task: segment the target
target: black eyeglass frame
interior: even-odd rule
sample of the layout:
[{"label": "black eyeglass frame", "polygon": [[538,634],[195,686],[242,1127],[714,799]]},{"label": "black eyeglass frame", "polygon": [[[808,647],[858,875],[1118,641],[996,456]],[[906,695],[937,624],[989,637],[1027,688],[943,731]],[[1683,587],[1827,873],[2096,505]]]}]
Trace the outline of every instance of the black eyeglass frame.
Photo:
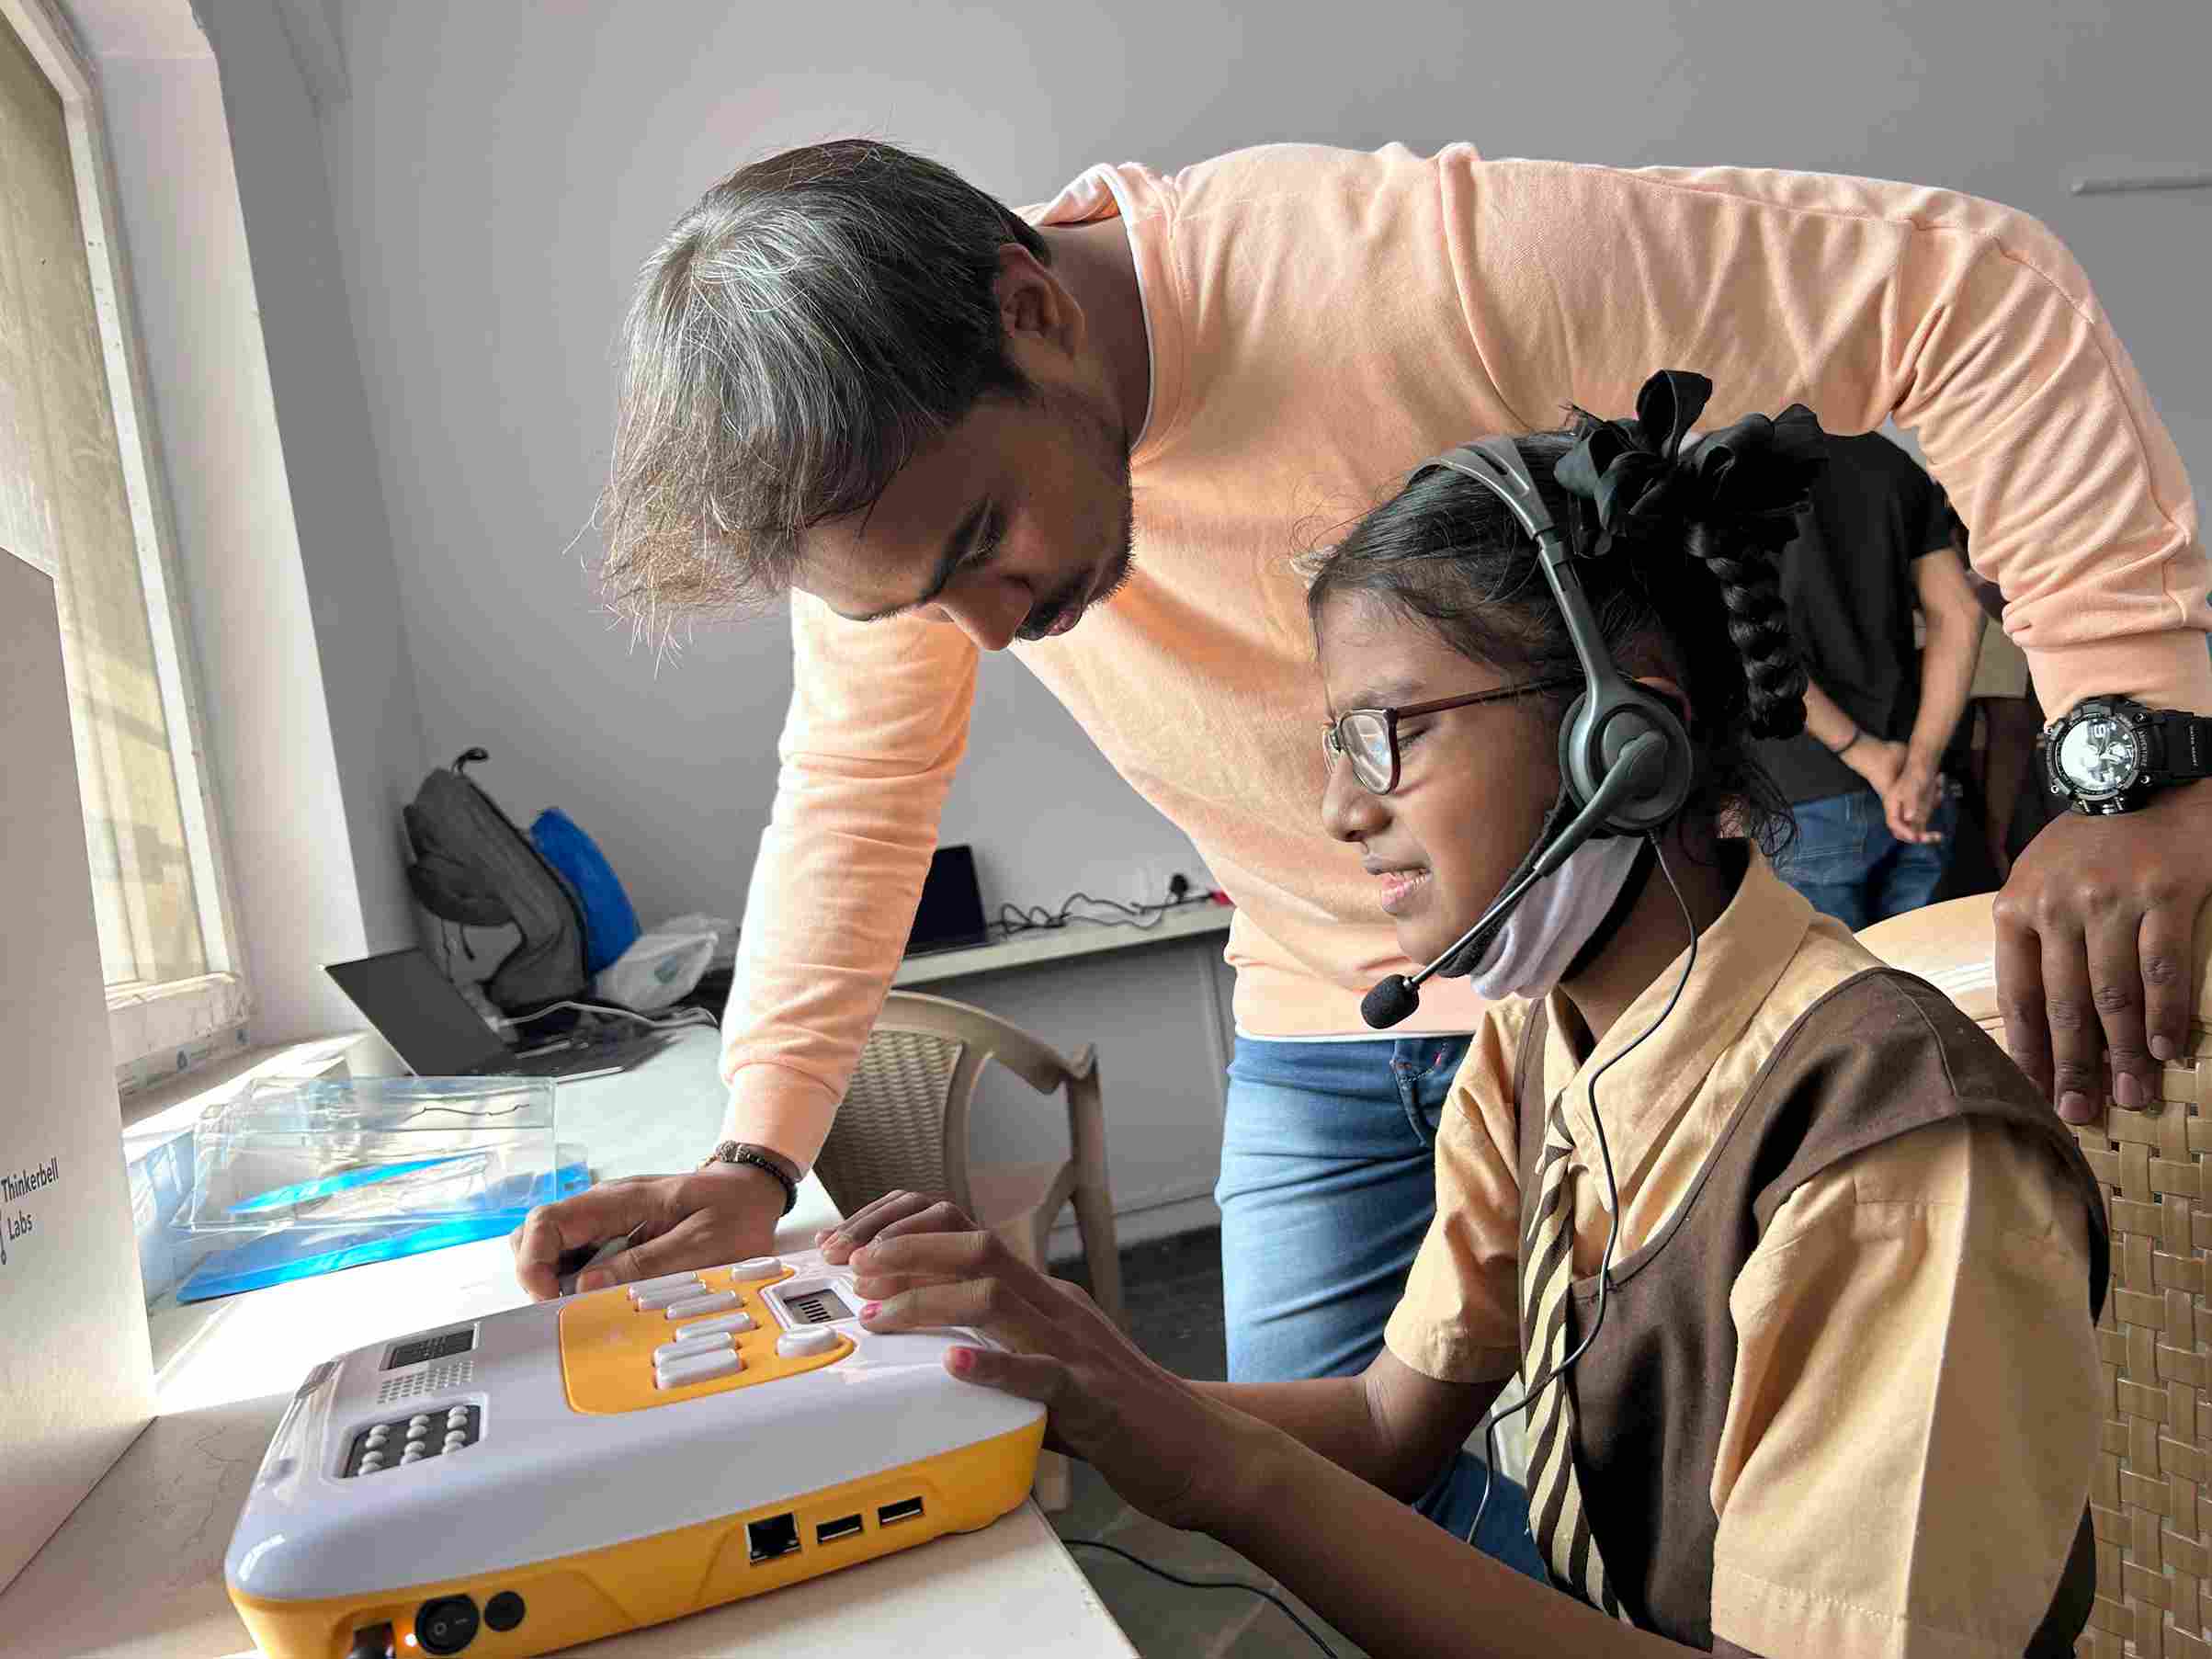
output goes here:
[{"label": "black eyeglass frame", "polygon": [[[1356,708],[1343,711],[1324,726],[1322,744],[1326,767],[1332,771],[1339,756],[1350,757],[1355,780],[1369,793],[1383,797],[1394,792],[1401,779],[1401,753],[1397,728],[1400,720],[1464,707],[1474,706],[1583,685],[1580,676],[1555,676],[1483,692],[1395,707]],[[1364,751],[1346,742],[1342,733],[1346,722],[1362,716],[1378,718],[1383,723],[1389,757],[1388,781],[1379,789],[1362,774],[1358,755]]]}]

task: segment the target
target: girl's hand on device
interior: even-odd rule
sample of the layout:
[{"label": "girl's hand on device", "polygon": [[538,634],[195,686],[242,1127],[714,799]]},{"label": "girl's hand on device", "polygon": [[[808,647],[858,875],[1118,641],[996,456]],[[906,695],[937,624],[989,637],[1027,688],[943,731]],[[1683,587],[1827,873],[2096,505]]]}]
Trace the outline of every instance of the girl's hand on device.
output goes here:
[{"label": "girl's hand on device", "polygon": [[1227,1512],[1247,1437],[1262,1431],[1255,1421],[1213,1402],[1145,1357],[1079,1288],[1045,1277],[951,1205],[900,1192],[857,1213],[823,1240],[824,1255],[850,1261],[866,1329],[877,1334],[958,1325],[982,1331],[1013,1352],[959,1347],[947,1356],[947,1368],[958,1378],[1045,1403],[1049,1410],[1047,1446],[1090,1461],[1130,1505],[1172,1527],[1198,1529]]}]

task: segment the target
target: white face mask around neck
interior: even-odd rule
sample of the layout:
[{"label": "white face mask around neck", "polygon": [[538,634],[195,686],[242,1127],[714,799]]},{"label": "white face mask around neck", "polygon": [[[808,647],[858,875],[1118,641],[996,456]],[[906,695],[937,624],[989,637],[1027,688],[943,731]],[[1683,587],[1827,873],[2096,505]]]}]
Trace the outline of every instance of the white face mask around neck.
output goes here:
[{"label": "white face mask around neck", "polygon": [[1606,917],[1629,879],[1645,841],[1639,835],[1617,835],[1585,843],[1523,898],[1468,975],[1470,988],[1487,1002],[1512,996],[1534,997],[1548,993]]}]

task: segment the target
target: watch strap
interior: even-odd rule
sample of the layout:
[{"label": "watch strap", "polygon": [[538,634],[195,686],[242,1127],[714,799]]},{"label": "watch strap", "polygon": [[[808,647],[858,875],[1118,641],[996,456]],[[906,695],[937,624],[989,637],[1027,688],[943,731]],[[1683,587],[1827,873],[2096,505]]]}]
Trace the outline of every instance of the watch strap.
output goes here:
[{"label": "watch strap", "polygon": [[756,1167],[771,1175],[784,1190],[785,1200],[781,1215],[788,1215],[797,1203],[797,1182],[777,1162],[752,1144],[734,1141],[726,1141],[720,1143],[700,1164],[702,1169],[718,1163]]},{"label": "watch strap", "polygon": [[2161,710],[2153,715],[2146,724],[2160,734],[2161,752],[2154,765],[2161,779],[2187,780],[2212,776],[2212,719],[2182,710]]}]

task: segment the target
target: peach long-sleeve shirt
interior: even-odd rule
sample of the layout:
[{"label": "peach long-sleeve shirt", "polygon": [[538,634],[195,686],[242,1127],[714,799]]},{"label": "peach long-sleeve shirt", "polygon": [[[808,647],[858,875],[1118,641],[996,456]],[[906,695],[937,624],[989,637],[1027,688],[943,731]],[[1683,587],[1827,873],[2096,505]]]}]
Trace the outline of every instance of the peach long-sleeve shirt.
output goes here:
[{"label": "peach long-sleeve shirt", "polygon": [[[1228,941],[1241,1029],[1290,1038],[1360,1032],[1359,994],[1402,962],[1357,853],[1321,831],[1322,695],[1294,559],[1389,494],[1419,461],[1471,436],[1560,426],[1570,404],[1621,415],[1655,369],[1695,368],[1715,382],[1708,425],[1804,401],[1832,432],[1913,427],[1934,473],[1971,528],[1975,565],[2006,594],[2006,629],[2026,652],[2049,713],[2098,691],[2212,713],[2207,563],[2184,467],[2127,353],[2067,248],[2029,216],[1958,193],[1856,178],[1746,169],[1634,169],[1482,158],[1463,145],[1424,159],[1397,145],[1371,153],[1290,145],[1236,152],[1168,177],[1136,165],[1094,167],[1031,218],[1045,225],[1121,219],[1136,262],[1151,357],[1151,409],[1131,455],[1137,566],[1129,586],[1066,636],[1012,648],[1138,791],[1186,832],[1239,910]],[[977,650],[959,629],[911,617],[856,625],[794,596],[795,679],[776,799],[747,900],[723,1048],[731,1132],[811,1161],[900,957],[948,785],[967,742]],[[1414,1029],[1469,1031],[1482,1012],[1461,981],[1429,983]]]}]

